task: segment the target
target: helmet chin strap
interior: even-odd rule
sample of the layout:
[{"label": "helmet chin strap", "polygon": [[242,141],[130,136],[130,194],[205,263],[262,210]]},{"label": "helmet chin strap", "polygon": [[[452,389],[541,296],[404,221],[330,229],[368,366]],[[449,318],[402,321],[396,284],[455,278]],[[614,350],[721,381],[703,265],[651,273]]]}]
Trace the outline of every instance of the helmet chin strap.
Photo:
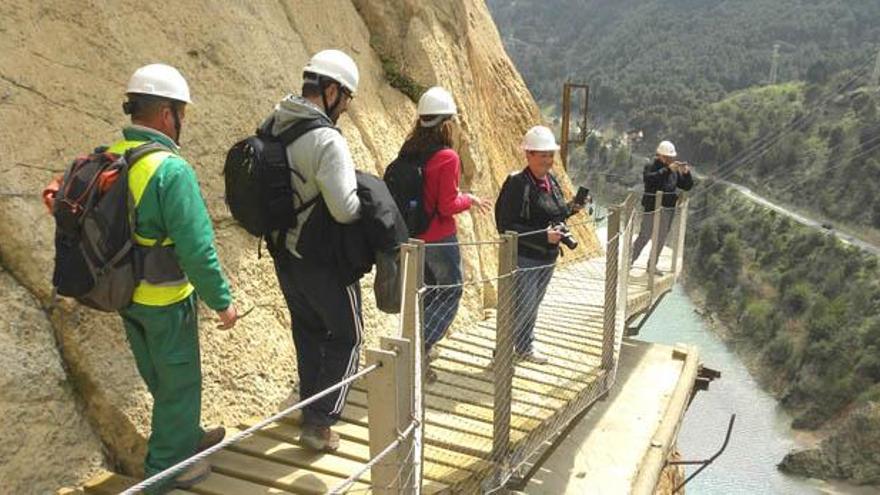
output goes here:
[{"label": "helmet chin strap", "polygon": [[171,104],[171,110],[174,122],[175,132],[174,140],[176,144],[180,145],[181,128],[181,124],[179,116],[178,109],[176,104]]},{"label": "helmet chin strap", "polygon": [[337,92],[336,97],[332,105],[328,105],[326,94],[324,90],[321,91],[322,101],[326,113],[333,123],[336,124],[340,115],[336,112],[341,102],[342,94],[340,87],[337,87]]}]

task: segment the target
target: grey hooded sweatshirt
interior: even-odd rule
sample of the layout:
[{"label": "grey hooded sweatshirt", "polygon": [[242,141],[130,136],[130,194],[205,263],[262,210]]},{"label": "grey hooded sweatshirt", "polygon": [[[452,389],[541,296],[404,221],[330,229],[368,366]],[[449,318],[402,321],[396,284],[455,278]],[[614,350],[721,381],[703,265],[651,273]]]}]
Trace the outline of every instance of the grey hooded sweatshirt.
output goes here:
[{"label": "grey hooded sweatshirt", "polygon": [[[353,223],[359,218],[360,202],[357,193],[357,185],[353,160],[345,139],[339,132],[330,128],[319,128],[311,131],[298,138],[287,147],[288,164],[300,174],[291,173],[291,179],[295,194],[294,202],[296,207],[315,198],[319,193],[322,197],[335,221],[345,224]],[[289,95],[276,106],[272,115],[264,121],[265,125],[273,116],[275,120],[271,131],[273,135],[278,135],[300,120],[326,117],[320,108],[302,97]],[[286,239],[287,248],[295,257],[302,258],[296,249],[302,227],[313,211],[315,206],[311,206],[298,215],[297,227],[289,230]]]}]

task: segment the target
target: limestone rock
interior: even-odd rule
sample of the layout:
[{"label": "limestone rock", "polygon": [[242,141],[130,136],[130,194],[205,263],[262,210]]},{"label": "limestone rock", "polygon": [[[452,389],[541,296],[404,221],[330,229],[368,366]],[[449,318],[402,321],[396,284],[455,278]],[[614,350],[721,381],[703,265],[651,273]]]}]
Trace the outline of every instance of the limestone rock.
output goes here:
[{"label": "limestone rock", "polygon": [[56,347],[51,324],[37,301],[4,270],[0,269],[0,349],[0,419],[0,486],[3,493],[53,493],[60,483],[76,482],[100,468],[102,460],[101,445],[83,413],[81,404],[76,400],[72,384],[63,370]]},{"label": "limestone rock", "polygon": [[880,403],[872,402],[851,412],[831,435],[823,440],[817,448],[795,451],[788,454],[779,465],[779,469],[789,473],[826,479],[843,479],[858,484],[880,484],[880,454],[876,447],[880,442]]},{"label": "limestone rock", "polygon": [[[183,154],[194,165],[216,228],[218,249],[240,310],[257,308],[231,332],[215,331],[209,310],[202,308],[201,342],[204,378],[203,421],[233,425],[244,419],[273,413],[294,387],[296,377],[289,318],[269,258],[256,259],[257,241],[235,226],[223,200],[222,166],[227,148],[251,132],[282,96],[301,87],[301,68],[311,54],[327,47],[349,51],[360,66],[361,85],[351,111],[339,121],[359,169],[380,174],[397,153],[415,118],[415,106],[407,96],[390,86],[379,55],[395,58],[404,72],[424,86],[440,84],[450,88],[459,102],[462,122],[458,149],[463,158],[463,190],[494,199],[506,174],[525,165],[518,145],[523,132],[540,120],[538,109],[505,52],[483,1],[453,0],[448,2],[332,0],[317,2],[116,1],[82,4],[62,1],[22,2],[0,0],[0,131],[0,178],[0,258],[23,286],[45,304],[49,298],[53,224],[38,199],[40,189],[75,156],[117,139],[126,119],[120,110],[125,83],[132,71],[145,63],[164,62],[178,67],[190,83],[195,104],[187,112],[182,135]],[[127,473],[139,475],[149,424],[150,398],[136,371],[119,318],[64,303],[51,319],[70,375],[112,463]],[[470,282],[496,276],[496,246],[463,247],[465,274]],[[494,304],[494,286],[487,282],[468,286],[458,320],[459,325],[480,317],[485,304]],[[364,281],[367,339],[365,349],[380,335],[396,331],[396,319],[373,309],[369,276]],[[496,236],[492,216],[459,215],[460,240],[490,239]],[[580,236],[584,251],[598,250],[593,232],[583,231]],[[53,345],[47,342],[43,353],[59,367]],[[50,450],[53,438],[34,439]],[[571,182],[559,171],[566,188]],[[79,463],[66,465],[74,473]]]}]

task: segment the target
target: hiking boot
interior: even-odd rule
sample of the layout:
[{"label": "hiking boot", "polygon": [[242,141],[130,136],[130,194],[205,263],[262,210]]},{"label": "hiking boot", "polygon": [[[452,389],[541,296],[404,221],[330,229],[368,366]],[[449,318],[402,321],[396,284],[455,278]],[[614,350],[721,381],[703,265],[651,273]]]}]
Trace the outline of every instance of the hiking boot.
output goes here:
[{"label": "hiking boot", "polygon": [[426,367],[425,373],[424,377],[425,383],[429,385],[437,382],[438,378],[437,372],[429,367]]},{"label": "hiking boot", "polygon": [[197,452],[201,452],[221,442],[225,437],[226,432],[224,426],[219,426],[205,431],[197,447]]},{"label": "hiking boot", "polygon": [[331,427],[323,427],[311,425],[303,425],[299,441],[301,445],[311,450],[322,452],[334,452],[339,448],[340,438],[338,434],[332,431]]},{"label": "hiking boot", "polygon": [[185,471],[176,477],[174,481],[174,486],[177,488],[188,489],[205,480],[211,474],[211,467],[208,461],[203,459],[191,466]]},{"label": "hiking boot", "polygon": [[524,353],[518,353],[518,357],[524,361],[529,362],[536,364],[545,364],[549,361],[548,357],[536,349],[532,349]]}]

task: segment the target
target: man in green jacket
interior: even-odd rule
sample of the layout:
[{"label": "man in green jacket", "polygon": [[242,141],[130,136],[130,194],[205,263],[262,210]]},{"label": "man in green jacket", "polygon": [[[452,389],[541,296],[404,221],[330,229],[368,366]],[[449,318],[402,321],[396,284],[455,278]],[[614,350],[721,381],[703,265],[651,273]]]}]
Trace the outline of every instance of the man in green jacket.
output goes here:
[{"label": "man in green jacket", "polygon": [[[113,144],[108,151],[121,154],[128,149],[150,142],[161,144],[166,149],[152,152],[130,166],[129,185],[136,209],[135,241],[144,255],[144,278],[136,288],[131,306],[120,312],[138,369],[153,397],[152,427],[145,464],[145,476],[149,477],[222,440],[225,433],[222,427],[205,432],[200,426],[201,400],[201,377],[198,328],[197,296],[219,315],[221,329],[233,328],[238,316],[214,246],[214,232],[193,168],[180,156],[178,144],[186,107],[191,101],[187,82],[175,68],[161,64],[151,64],[138,69],[129,81],[124,111],[131,116],[131,125],[123,129],[124,139]],[[162,493],[171,488],[192,486],[208,476],[211,466],[203,460],[171,480],[155,486],[150,493]]]}]

